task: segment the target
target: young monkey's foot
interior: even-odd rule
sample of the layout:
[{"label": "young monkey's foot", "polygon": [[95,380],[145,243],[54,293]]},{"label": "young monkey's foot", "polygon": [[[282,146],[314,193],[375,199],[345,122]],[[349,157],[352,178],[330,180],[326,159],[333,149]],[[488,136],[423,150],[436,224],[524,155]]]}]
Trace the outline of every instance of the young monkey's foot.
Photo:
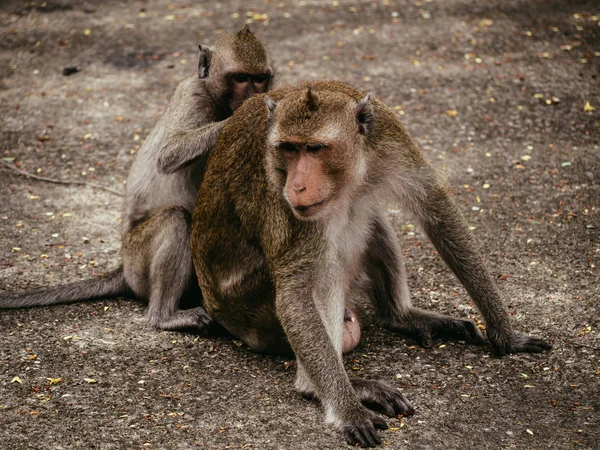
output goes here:
[{"label": "young monkey's foot", "polygon": [[399,390],[382,382],[374,380],[367,380],[358,378],[350,380],[354,389],[365,407],[383,414],[389,417],[395,417],[399,415],[408,416],[415,414],[415,409],[412,405]]},{"label": "young monkey's foot", "polygon": [[500,332],[492,327],[488,326],[486,333],[493,351],[496,356],[502,356],[513,353],[539,353],[544,351],[548,351],[552,349],[552,345],[543,339],[518,332]]},{"label": "young monkey's foot", "polygon": [[351,309],[345,307],[344,314],[344,325],[343,336],[342,353],[346,354],[352,351],[358,344],[360,340],[361,335],[361,331],[359,322],[357,317]]},{"label": "young monkey's foot", "polygon": [[480,345],[486,344],[483,336],[473,321],[466,319],[461,319],[415,308],[411,308],[408,312],[399,317],[387,318],[382,319],[382,322],[385,327],[401,334],[404,334],[414,338],[422,347],[429,348],[433,347],[433,337],[448,337],[465,341],[469,344]]},{"label": "young monkey's foot", "polygon": [[204,334],[209,332],[209,328],[214,322],[212,318],[202,306],[184,310],[178,310],[171,315],[165,316],[158,313],[148,312],[147,317],[147,321],[150,326],[162,330],[176,331],[183,330],[192,330],[199,333]]}]

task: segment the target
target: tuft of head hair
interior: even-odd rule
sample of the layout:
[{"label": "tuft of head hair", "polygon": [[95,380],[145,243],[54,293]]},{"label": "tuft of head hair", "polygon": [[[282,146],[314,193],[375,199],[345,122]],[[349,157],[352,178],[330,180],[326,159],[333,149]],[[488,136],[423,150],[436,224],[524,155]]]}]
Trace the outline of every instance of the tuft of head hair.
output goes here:
[{"label": "tuft of head hair", "polygon": [[307,108],[309,112],[314,112],[318,109],[319,105],[319,104],[318,100],[312,92],[312,91],[309,85],[306,91],[305,96],[305,103]]},{"label": "tuft of head hair", "polygon": [[274,116],[274,112],[277,105],[275,101],[274,101],[267,95],[265,95],[264,100],[269,113],[269,118],[273,118]]},{"label": "tuft of head hair", "polygon": [[245,34],[253,34],[250,29],[248,24],[245,24],[243,28],[237,33],[238,35]]},{"label": "tuft of head hair", "polygon": [[265,48],[254,34],[250,30],[246,24],[241,30],[225,36],[220,37],[216,42],[214,53],[217,58],[224,58],[230,61],[236,61],[245,72],[264,72],[265,67],[270,67],[270,59]]}]

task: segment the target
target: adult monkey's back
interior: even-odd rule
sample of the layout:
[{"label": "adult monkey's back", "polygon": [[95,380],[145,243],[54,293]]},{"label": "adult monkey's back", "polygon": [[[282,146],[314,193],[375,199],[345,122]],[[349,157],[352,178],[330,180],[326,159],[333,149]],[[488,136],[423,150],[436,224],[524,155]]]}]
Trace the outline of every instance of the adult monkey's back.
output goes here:
[{"label": "adult monkey's back", "polygon": [[411,405],[398,390],[378,381],[348,378],[341,359],[344,302],[352,284],[365,277],[371,282],[369,292],[381,324],[392,330],[414,336],[422,346],[431,347],[433,336],[447,334],[473,344],[485,343],[474,322],[412,307],[400,250],[385,211],[385,203],[392,199],[414,214],[440,254],[472,297],[485,319],[488,340],[497,355],[513,352],[540,352],[551,347],[542,339],[513,331],[498,292],[474,245],[469,229],[436,171],[428,165],[393,112],[380,102],[341,82],[312,82],[306,86],[283,88],[249,100],[236,112],[222,132],[210,159],[193,217],[191,241],[193,259],[207,310],[214,319],[256,351],[276,352],[294,351],[298,362],[296,386],[301,393],[320,398],[328,422],[344,433],[349,444],[373,447],[381,442],[375,428],[387,428],[386,422],[364,406],[392,416],[415,413]]},{"label": "adult monkey's back", "polygon": [[200,46],[200,56],[197,75],[184,80],[177,88],[165,113],[145,141],[129,173],[123,212],[122,233],[122,250],[123,266],[103,277],[66,285],[25,291],[0,293],[0,308],[19,308],[63,303],[132,294],[148,301],[148,323],[160,329],[202,328],[211,321],[202,306],[186,310],[179,309],[179,300],[195,283],[189,247],[189,226],[199,187],[203,179],[207,156],[226,120],[252,94],[265,92],[272,82],[273,71],[268,52],[247,27],[238,32],[218,39],[213,48]]}]

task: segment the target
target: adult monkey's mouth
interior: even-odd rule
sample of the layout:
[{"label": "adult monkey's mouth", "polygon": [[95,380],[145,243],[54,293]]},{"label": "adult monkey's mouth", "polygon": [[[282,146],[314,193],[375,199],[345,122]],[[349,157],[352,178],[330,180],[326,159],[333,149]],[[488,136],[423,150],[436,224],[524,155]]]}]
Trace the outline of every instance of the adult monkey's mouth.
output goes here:
[{"label": "adult monkey's mouth", "polygon": [[326,198],[322,200],[309,205],[293,205],[293,208],[296,213],[302,217],[309,217],[316,213],[320,208],[318,208],[326,203]]}]

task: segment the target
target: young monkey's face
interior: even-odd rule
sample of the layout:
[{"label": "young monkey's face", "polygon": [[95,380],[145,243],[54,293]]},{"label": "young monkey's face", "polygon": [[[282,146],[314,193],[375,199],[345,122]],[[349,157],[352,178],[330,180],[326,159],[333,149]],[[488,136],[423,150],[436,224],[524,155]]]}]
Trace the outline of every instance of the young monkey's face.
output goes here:
[{"label": "young monkey's face", "polygon": [[230,107],[234,112],[247,99],[256,94],[264,93],[268,90],[271,79],[271,74],[267,71],[254,73],[244,72],[238,72],[232,73],[227,76],[231,94]]},{"label": "young monkey's face", "polygon": [[[317,100],[319,94],[310,93],[310,103],[304,104],[296,98],[289,102],[285,99],[272,107],[271,130],[269,137],[270,147],[268,154],[269,175],[271,180],[281,191],[296,219],[312,221],[327,217],[337,204],[364,179],[366,165],[362,147],[363,141],[356,111],[356,102],[344,96],[336,99],[325,99]],[[325,106],[319,109],[319,103]]]},{"label": "young monkey's face", "polygon": [[220,105],[230,109],[229,114],[237,109],[251,96],[268,91],[273,82],[274,72],[268,53],[262,44],[250,31],[247,25],[239,32],[219,38],[212,49],[200,45],[199,78],[208,78],[209,84],[212,90],[211,95]]}]

